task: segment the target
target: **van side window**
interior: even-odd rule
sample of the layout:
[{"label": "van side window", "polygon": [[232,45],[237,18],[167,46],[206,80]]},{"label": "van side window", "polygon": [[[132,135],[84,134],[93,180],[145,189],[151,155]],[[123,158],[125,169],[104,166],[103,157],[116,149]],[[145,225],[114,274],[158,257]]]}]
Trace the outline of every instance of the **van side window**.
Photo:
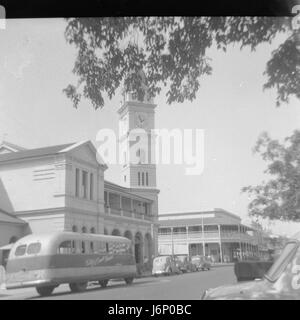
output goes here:
[{"label": "van side window", "polygon": [[41,248],[41,243],[37,242],[36,243],[32,243],[28,246],[27,250],[27,254],[29,255],[38,254],[40,252]]},{"label": "van side window", "polygon": [[21,245],[17,247],[15,251],[15,256],[20,256],[24,255],[26,251],[26,247],[28,246],[25,245]]},{"label": "van side window", "polygon": [[59,245],[58,250],[58,254],[71,254],[73,250],[72,247],[73,247],[72,245],[72,241],[68,240],[63,242]]},{"label": "van side window", "polygon": [[95,244],[96,248],[95,249],[95,253],[100,254],[105,254],[107,252],[106,249],[106,243],[98,241]]}]

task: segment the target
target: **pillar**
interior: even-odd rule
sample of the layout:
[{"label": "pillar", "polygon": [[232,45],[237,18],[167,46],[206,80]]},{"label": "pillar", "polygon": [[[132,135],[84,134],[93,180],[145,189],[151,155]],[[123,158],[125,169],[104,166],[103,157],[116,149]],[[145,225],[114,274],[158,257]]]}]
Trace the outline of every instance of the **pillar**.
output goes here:
[{"label": "pillar", "polygon": [[120,193],[120,215],[123,216],[123,212],[122,203],[122,197]]},{"label": "pillar", "polygon": [[202,219],[202,240],[203,252],[203,256],[206,256],[206,252],[205,243],[204,231],[203,218]]},{"label": "pillar", "polygon": [[220,260],[222,261],[220,261],[222,264],[223,260],[223,255],[222,248],[221,233],[221,225],[218,225],[219,236],[219,240],[220,254]]},{"label": "pillar", "polygon": [[238,226],[239,238],[239,242],[240,254],[240,258],[242,261],[242,250],[241,235],[241,229],[239,224]]},{"label": "pillar", "polygon": [[174,254],[174,246],[173,231],[173,227],[171,227],[171,250],[173,256]]}]

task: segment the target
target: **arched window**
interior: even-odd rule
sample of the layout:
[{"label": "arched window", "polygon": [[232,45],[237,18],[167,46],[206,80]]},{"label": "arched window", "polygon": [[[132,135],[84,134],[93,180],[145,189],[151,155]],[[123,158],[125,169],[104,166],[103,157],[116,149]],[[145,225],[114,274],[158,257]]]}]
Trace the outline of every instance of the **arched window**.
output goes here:
[{"label": "arched window", "polygon": [[90,233],[94,234],[95,232],[95,228],[93,227],[90,229]]},{"label": "arched window", "polygon": [[137,156],[139,159],[139,164],[144,164],[146,161],[145,162],[146,158],[146,154],[145,150],[140,148],[140,150],[139,148],[137,152]]},{"label": "arched window", "polygon": [[78,232],[78,230],[77,226],[73,225],[72,228],[72,232]]},{"label": "arched window", "polygon": [[16,236],[12,236],[10,239],[9,243],[11,244],[16,242],[18,239]]},{"label": "arched window", "polygon": [[82,233],[86,233],[87,231],[86,227],[82,227]]},{"label": "arched window", "polygon": [[116,236],[120,236],[121,234],[119,230],[118,229],[114,229],[112,232],[112,235]]}]

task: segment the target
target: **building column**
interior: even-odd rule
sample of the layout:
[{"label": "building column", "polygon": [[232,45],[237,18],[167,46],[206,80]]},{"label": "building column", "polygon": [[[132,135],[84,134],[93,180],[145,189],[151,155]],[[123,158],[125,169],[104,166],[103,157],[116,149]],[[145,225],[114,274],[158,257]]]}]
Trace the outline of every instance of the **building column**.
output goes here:
[{"label": "building column", "polygon": [[171,250],[173,256],[174,254],[174,246],[173,231],[173,227],[171,227]]},{"label": "building column", "polygon": [[203,252],[203,256],[206,256],[206,252],[205,241],[204,232],[203,217],[202,220],[202,242]]},{"label": "building column", "polygon": [[218,225],[219,236],[219,240],[220,254],[220,260],[222,261],[220,261],[222,264],[223,260],[223,256],[222,247],[221,232],[221,225]]},{"label": "building column", "polygon": [[110,204],[110,192],[107,191],[107,202],[108,210],[108,214],[110,214],[111,207]]},{"label": "building column", "polygon": [[122,203],[122,198],[121,194],[119,195],[120,199],[120,215],[123,216],[123,212]]},{"label": "building column", "polygon": [[241,235],[241,229],[239,224],[238,226],[239,240],[239,244],[240,254],[240,258],[242,261],[242,250]]},{"label": "building column", "polygon": [[240,256],[241,260],[244,260],[243,253],[244,252],[243,249],[243,242],[240,242],[240,252],[241,258]]},{"label": "building column", "polygon": [[133,211],[133,200],[134,199],[130,198],[130,206],[131,216],[132,218],[134,214]]}]

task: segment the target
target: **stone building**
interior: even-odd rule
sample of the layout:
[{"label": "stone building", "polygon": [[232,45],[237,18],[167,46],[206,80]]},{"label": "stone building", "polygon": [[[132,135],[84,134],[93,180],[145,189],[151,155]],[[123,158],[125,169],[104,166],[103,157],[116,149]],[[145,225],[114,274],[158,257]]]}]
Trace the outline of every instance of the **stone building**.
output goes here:
[{"label": "stone building", "polygon": [[[29,233],[60,231],[64,230],[78,232],[121,235],[133,240],[137,264],[141,265],[148,261],[157,253],[157,241],[158,191],[156,187],[156,166],[152,164],[146,164],[142,159],[137,163],[133,163],[131,153],[125,148],[125,159],[122,176],[123,180],[122,186],[105,180],[105,172],[108,167],[100,158],[94,145],[89,141],[66,144],[27,150],[7,142],[3,142],[0,146],[0,207],[3,211],[0,217],[0,230],[7,230],[0,233],[0,246],[4,246],[17,239]],[[132,141],[128,139],[130,131],[136,128],[142,128],[151,136],[151,130],[154,126],[154,112],[155,106],[151,100],[137,101],[132,94],[127,94],[119,110],[120,125],[123,129],[120,140],[127,147],[132,145]],[[144,150],[139,150],[138,157],[142,157]]]}]

